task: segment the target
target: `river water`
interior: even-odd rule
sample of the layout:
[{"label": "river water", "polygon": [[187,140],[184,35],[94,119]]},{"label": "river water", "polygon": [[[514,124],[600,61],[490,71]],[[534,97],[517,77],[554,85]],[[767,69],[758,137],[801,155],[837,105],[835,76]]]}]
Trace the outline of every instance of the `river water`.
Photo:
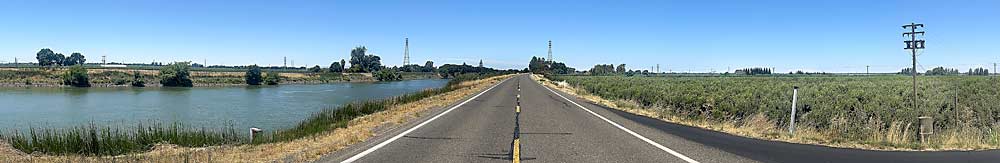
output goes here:
[{"label": "river water", "polygon": [[358,83],[338,83],[328,84],[228,87],[164,88],[0,88],[0,131],[24,130],[30,127],[59,128],[88,125],[92,123],[102,126],[107,125],[120,125],[129,126],[138,123],[179,123],[190,126],[210,128],[219,128],[230,125],[241,128],[253,126],[268,129],[285,128],[293,126],[314,113],[327,108],[333,108],[353,101],[389,97],[430,88],[438,88],[444,86],[448,80],[435,79],[431,80],[413,80],[393,82]]}]

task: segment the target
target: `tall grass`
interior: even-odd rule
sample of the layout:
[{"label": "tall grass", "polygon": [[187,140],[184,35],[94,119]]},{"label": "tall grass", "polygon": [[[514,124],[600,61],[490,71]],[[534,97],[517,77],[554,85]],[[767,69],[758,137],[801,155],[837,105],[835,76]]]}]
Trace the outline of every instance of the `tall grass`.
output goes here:
[{"label": "tall grass", "polygon": [[12,132],[0,133],[0,138],[20,151],[27,153],[37,153],[57,155],[79,155],[100,156],[119,155],[150,150],[155,144],[162,143],[173,144],[186,147],[199,147],[220,145],[257,144],[288,141],[310,136],[340,128],[347,127],[349,121],[362,116],[386,110],[392,106],[417,101],[432,96],[463,88],[460,83],[466,81],[481,79],[502,74],[474,74],[452,79],[447,85],[441,88],[424,90],[383,99],[365,100],[351,103],[335,108],[325,109],[304,120],[294,127],[260,134],[251,139],[245,129],[235,129],[232,125],[216,130],[211,130],[203,128],[195,128],[176,123],[167,125],[156,123],[149,125],[138,124],[134,126],[98,126],[92,123],[90,125],[63,129],[39,128],[32,128],[26,133],[16,131]]}]

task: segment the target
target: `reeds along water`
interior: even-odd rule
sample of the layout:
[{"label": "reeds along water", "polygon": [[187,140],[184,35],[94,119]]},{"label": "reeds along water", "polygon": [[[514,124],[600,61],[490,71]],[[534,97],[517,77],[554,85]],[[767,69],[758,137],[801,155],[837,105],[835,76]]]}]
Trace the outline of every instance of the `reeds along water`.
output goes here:
[{"label": "reeds along water", "polygon": [[88,125],[63,129],[51,128],[31,128],[25,132],[20,131],[0,132],[0,138],[20,151],[27,153],[37,153],[59,155],[81,155],[100,156],[119,155],[150,150],[155,145],[160,143],[173,144],[185,147],[198,147],[222,145],[251,144],[259,144],[275,142],[288,141],[329,131],[338,128],[346,127],[349,121],[362,116],[385,110],[395,105],[412,102],[460,88],[459,83],[474,80],[481,79],[504,74],[477,74],[473,75],[461,75],[453,79],[445,86],[441,88],[424,90],[383,99],[365,100],[351,103],[335,108],[325,109],[313,115],[291,128],[275,130],[256,135],[252,140],[246,129],[238,129],[231,125],[218,129],[209,129],[189,126],[178,123],[166,124],[158,123],[102,126],[92,123]]}]

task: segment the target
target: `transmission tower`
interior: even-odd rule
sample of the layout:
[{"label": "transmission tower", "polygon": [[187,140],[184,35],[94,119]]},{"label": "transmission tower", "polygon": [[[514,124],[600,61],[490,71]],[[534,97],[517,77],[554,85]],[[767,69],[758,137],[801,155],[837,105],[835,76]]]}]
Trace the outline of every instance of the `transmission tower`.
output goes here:
[{"label": "transmission tower", "polygon": [[916,35],[919,34],[924,37],[925,31],[918,31],[918,28],[923,28],[923,24],[912,23],[907,25],[903,25],[902,28],[911,30],[908,32],[904,32],[902,37],[910,36],[910,40],[903,41],[906,45],[905,49],[911,51],[912,61],[912,67],[911,71],[913,87],[913,92],[912,96],[913,104],[913,109],[916,110],[917,108],[917,97],[916,74],[917,76],[916,69],[916,59],[917,49],[924,49],[925,40],[919,40]]},{"label": "transmission tower", "polygon": [[409,65],[410,64],[409,60],[410,56],[409,58],[408,42],[408,38],[404,38],[404,55],[403,66]]},{"label": "transmission tower", "polygon": [[106,64],[106,55],[102,55],[102,61],[101,59],[102,63],[102,64]]},{"label": "transmission tower", "polygon": [[287,66],[287,57],[283,57],[283,64],[282,69],[285,69]]},{"label": "transmission tower", "polygon": [[550,39],[548,42],[548,62],[553,62],[552,47],[552,42]]}]

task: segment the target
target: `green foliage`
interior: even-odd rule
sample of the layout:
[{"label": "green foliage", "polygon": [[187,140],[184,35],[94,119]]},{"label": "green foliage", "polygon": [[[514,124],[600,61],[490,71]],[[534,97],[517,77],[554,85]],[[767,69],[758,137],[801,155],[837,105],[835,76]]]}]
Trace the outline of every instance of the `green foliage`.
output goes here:
[{"label": "green foliage", "polygon": [[539,74],[547,74],[551,73],[558,74],[568,74],[573,73],[577,70],[567,67],[564,63],[556,62],[545,61],[545,59],[540,57],[534,57],[534,55],[529,63],[528,71]]},{"label": "green foliage", "polygon": [[600,64],[596,65],[591,69],[589,71],[591,75],[603,75],[614,74],[615,72],[615,68],[613,64]]},{"label": "green foliage", "polygon": [[267,85],[276,85],[280,83],[281,82],[281,78],[277,72],[268,72],[264,78],[264,83]]},{"label": "green foliage", "polygon": [[256,65],[250,65],[245,75],[245,78],[246,84],[251,85],[260,85],[263,80],[260,67]]},{"label": "green foliage", "polygon": [[62,75],[63,83],[64,85],[68,85],[76,87],[90,87],[89,77],[86,69],[79,65],[72,67]]},{"label": "green foliage", "polygon": [[27,153],[39,152],[44,154],[61,155],[75,154],[108,156],[125,154],[149,150],[157,143],[167,143],[187,147],[199,147],[247,142],[244,137],[231,126],[220,130],[195,130],[190,127],[175,124],[167,126],[158,124],[145,126],[141,123],[133,127],[126,128],[98,127],[93,123],[88,126],[76,127],[65,129],[41,129],[31,128],[27,134],[17,133],[9,135],[0,135],[0,137],[15,148]]},{"label": "green foliage", "polygon": [[73,53],[63,61],[63,65],[65,66],[80,65],[84,64],[86,60],[84,56],[81,53],[75,52]]},{"label": "green foliage", "polygon": [[36,58],[38,61],[39,66],[57,66],[63,64],[65,57],[63,54],[53,52],[52,50],[47,48],[43,48],[37,53],[36,54]]},{"label": "green foliage", "polygon": [[351,60],[350,58],[351,67],[348,72],[368,73],[373,72],[380,70],[382,66],[380,62],[380,57],[373,55],[369,55],[365,54],[367,50],[367,48],[363,46],[355,47],[351,52]]},{"label": "green foliage", "polygon": [[166,87],[192,87],[193,83],[190,77],[190,69],[189,62],[177,62],[161,67],[159,74],[161,84]]},{"label": "green foliage", "polygon": [[144,78],[138,71],[133,71],[133,77],[131,81],[131,85],[135,87],[145,87],[145,83]]},{"label": "green foliage", "polygon": [[[833,137],[849,141],[867,142],[875,134],[882,134],[870,128],[886,128],[891,123],[917,124],[917,116],[934,116],[936,132],[968,126],[986,132],[992,132],[992,128],[1000,119],[1000,92],[997,80],[983,77],[928,77],[920,79],[918,101],[912,101],[910,97],[912,91],[910,78],[905,76],[843,77],[674,77],[668,78],[648,77],[596,76],[551,76],[553,80],[566,82],[588,92],[608,99],[634,101],[645,108],[664,108],[659,111],[686,118],[726,122],[739,122],[750,119],[750,115],[761,114],[778,123],[774,126],[787,126],[793,86],[799,86],[796,125],[800,128],[813,128],[819,131],[830,131]],[[916,127],[906,128],[908,133],[917,133]],[[886,126],[868,126],[862,124],[880,124]],[[920,142],[914,138],[909,143]]]},{"label": "green foliage", "polygon": [[958,70],[958,69],[947,68],[941,67],[936,67],[926,72],[926,75],[957,75],[961,74]]},{"label": "green foliage", "polygon": [[322,68],[319,66],[317,65],[308,69],[307,70],[308,72],[317,73],[322,71]]},{"label": "green foliage", "polygon": [[762,68],[756,67],[758,68],[749,68],[739,69],[735,70],[734,74],[747,75],[753,75],[770,74],[772,73],[772,69],[768,68]]},{"label": "green foliage", "polygon": [[373,75],[377,80],[382,81],[395,81],[402,80],[402,75],[397,71],[393,69],[384,69],[374,73]]},{"label": "green foliage", "polygon": [[340,73],[344,71],[343,68],[343,67],[340,62],[333,62],[328,69],[329,73],[330,72]]},{"label": "green foliage", "polygon": [[970,69],[967,73],[967,75],[987,76],[991,74],[990,73],[988,69],[982,68],[977,68],[975,69]]}]

